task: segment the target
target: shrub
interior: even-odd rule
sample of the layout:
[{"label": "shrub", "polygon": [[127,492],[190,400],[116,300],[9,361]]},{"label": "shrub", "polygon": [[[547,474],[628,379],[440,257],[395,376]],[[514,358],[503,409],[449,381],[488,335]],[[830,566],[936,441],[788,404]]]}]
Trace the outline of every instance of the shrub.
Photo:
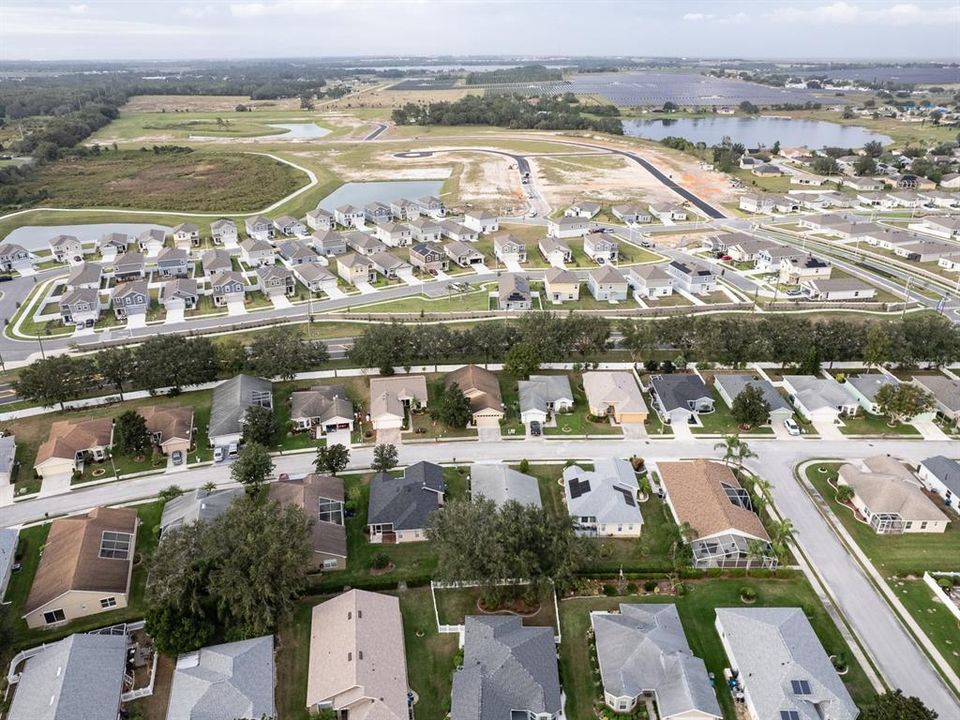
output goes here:
[{"label": "shrub", "polygon": [[643,587],[646,592],[651,592],[655,591],[658,586],[658,582],[652,579],[644,580]]},{"label": "shrub", "polygon": [[954,579],[951,577],[941,577],[938,581],[938,586],[944,589],[948,590],[952,588],[954,584]]},{"label": "shrub", "polygon": [[752,601],[756,600],[757,594],[753,588],[745,586],[740,589],[740,595],[741,599],[748,601]]},{"label": "shrub", "polygon": [[636,594],[637,590],[637,585],[632,582],[626,584],[625,589],[626,593],[631,595]]},{"label": "shrub", "polygon": [[619,591],[615,586],[608,584],[603,584],[602,591],[605,596],[612,597],[619,595]]},{"label": "shrub", "polygon": [[685,595],[687,591],[687,586],[683,583],[678,583],[675,588],[675,592],[678,597],[681,597]]},{"label": "shrub", "polygon": [[388,554],[382,551],[378,551],[371,559],[371,566],[375,569],[385,569],[390,563],[390,558]]},{"label": "shrub", "polygon": [[529,461],[525,458],[520,461],[519,466],[519,472],[526,474],[529,470]]}]

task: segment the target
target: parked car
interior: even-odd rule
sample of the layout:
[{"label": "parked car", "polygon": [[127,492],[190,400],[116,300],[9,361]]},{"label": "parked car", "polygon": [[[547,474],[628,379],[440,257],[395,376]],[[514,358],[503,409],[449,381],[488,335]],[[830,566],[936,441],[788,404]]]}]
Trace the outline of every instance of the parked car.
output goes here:
[{"label": "parked car", "polygon": [[171,454],[172,465],[178,466],[182,464],[184,459],[182,451],[178,450]]},{"label": "parked car", "polygon": [[784,425],[788,432],[792,436],[797,436],[801,435],[801,429],[797,423],[791,418],[784,419]]},{"label": "parked car", "polygon": [[541,435],[542,431],[540,422],[536,421],[531,421],[530,426],[530,430],[531,436],[537,437]]},{"label": "parked car", "polygon": [[223,447],[215,447],[213,458],[215,463],[219,463],[219,462],[223,461],[225,455]]}]

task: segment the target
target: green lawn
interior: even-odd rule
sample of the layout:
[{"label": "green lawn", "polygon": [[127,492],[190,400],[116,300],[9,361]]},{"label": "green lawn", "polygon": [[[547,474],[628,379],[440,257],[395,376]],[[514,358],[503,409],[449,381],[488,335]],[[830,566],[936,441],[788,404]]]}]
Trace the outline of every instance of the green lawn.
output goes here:
[{"label": "green lawn", "polygon": [[[835,491],[830,482],[836,478],[839,463],[812,464],[806,471],[806,477],[827,500],[830,508],[878,570],[886,576],[895,575],[921,575],[925,570],[960,571],[960,518],[949,509],[945,510],[952,521],[944,533],[914,533],[898,535],[878,535],[867,525],[857,520],[849,507],[840,505],[835,498]],[[818,467],[826,467],[828,472],[820,473]]]},{"label": "green lawn", "polygon": [[902,579],[898,578],[889,582],[891,588],[944,657],[956,673],[960,673],[960,623],[941,602],[935,598],[932,591],[922,579]]},{"label": "green lawn", "polygon": [[574,397],[574,407],[571,413],[557,413],[556,418],[556,427],[544,427],[543,431],[545,435],[617,435],[622,434],[621,428],[610,424],[608,421],[596,422],[589,418],[589,410],[582,384],[582,376],[578,373],[569,373],[570,381]]},{"label": "green lawn", "polygon": [[[721,435],[736,434],[740,431],[738,424],[732,415],[730,409],[721,397],[715,387],[711,385],[710,389],[714,402],[715,409],[713,413],[698,415],[703,427],[691,426],[691,431],[695,434],[712,434]],[[773,435],[773,429],[768,426],[752,427],[748,433],[753,434]]]},{"label": "green lawn", "polygon": [[890,427],[886,418],[861,412],[858,416],[851,418],[843,417],[843,425],[839,427],[843,434],[854,435],[860,434],[867,435],[920,436],[920,432],[912,425],[903,423]]},{"label": "green lawn", "polygon": [[[484,614],[479,605],[481,594],[481,588],[449,588],[436,590],[437,608],[440,624],[449,625],[464,625],[466,616]],[[531,614],[523,616],[523,621],[525,625],[557,628],[557,620],[554,605],[553,592],[548,590],[544,592],[540,598],[539,608]],[[491,614],[511,614],[504,611]]]},{"label": "green lawn", "polygon": [[308,720],[309,716],[306,707],[307,682],[309,671],[309,657],[312,611],[313,607],[330,598],[322,596],[315,596],[302,599],[294,611],[292,618],[279,626],[277,638],[276,669],[277,678],[276,701],[278,716],[287,720]]},{"label": "green lawn", "polygon": [[[675,602],[691,648],[694,654],[704,659],[708,670],[721,680],[727,663],[723,649],[714,626],[716,607],[740,607],[740,588],[749,587],[757,592],[757,606],[802,606],[828,654],[842,652],[851,667],[843,679],[854,700],[861,706],[874,696],[872,687],[810,586],[802,578],[761,580],[751,578],[731,580],[721,579],[689,583],[687,594],[676,599],[656,596],[602,597],[567,599],[560,603],[560,618],[563,640],[560,649],[561,682],[567,697],[566,713],[569,718],[591,718],[594,699],[600,696],[600,689],[593,682],[589,647],[586,634],[590,626],[589,611],[615,609],[622,602]],[[726,720],[735,720],[733,701],[725,685],[721,681],[717,686],[718,697]]]}]

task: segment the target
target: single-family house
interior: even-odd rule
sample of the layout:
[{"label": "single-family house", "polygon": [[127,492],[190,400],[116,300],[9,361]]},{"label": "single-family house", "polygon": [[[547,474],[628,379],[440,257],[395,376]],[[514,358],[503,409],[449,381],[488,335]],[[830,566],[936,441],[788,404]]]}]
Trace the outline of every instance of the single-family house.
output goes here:
[{"label": "single-family house", "polygon": [[912,383],[923,388],[933,395],[936,401],[937,418],[954,425],[960,423],[960,383],[943,375],[918,375],[912,377]]},{"label": "single-family house", "polygon": [[140,252],[150,256],[155,256],[164,248],[166,235],[163,229],[157,228],[150,228],[141,233],[137,239],[137,245]]},{"label": "single-family house", "polygon": [[620,458],[603,458],[594,460],[594,470],[586,470],[575,464],[564,468],[562,476],[567,509],[573,519],[577,534],[590,537],[640,537],[644,521],[637,501],[638,483],[632,465],[627,461]]},{"label": "single-family house", "polygon": [[309,241],[320,256],[326,257],[330,257],[347,253],[347,245],[346,240],[343,235],[331,229],[332,230],[320,230],[313,232]]},{"label": "single-family house", "polygon": [[13,696],[6,716],[7,720],[56,720],[72,718],[87,720],[117,720],[121,711],[120,705],[127,665],[128,639],[127,634],[76,633],[57,641],[44,645],[28,657],[18,675],[18,681],[12,686]]},{"label": "single-family house", "polygon": [[390,279],[408,277],[412,276],[413,270],[412,265],[393,254],[389,252],[383,251],[374,254],[368,258],[374,270],[385,278]]},{"label": "single-family house", "polygon": [[114,273],[114,277],[117,282],[123,282],[131,280],[137,280],[145,278],[145,260],[143,255],[138,252],[127,252],[117,256],[113,262]]},{"label": "single-family house", "polygon": [[487,369],[474,365],[466,365],[447,374],[444,380],[446,387],[457,385],[469,401],[472,415],[471,424],[478,427],[496,427],[504,416],[504,409],[501,392],[497,375]]},{"label": "single-family house", "polygon": [[579,301],[580,287],[581,281],[575,273],[568,270],[552,267],[544,272],[544,292],[545,298],[552,303],[557,304],[567,301]]},{"label": "single-family house", "polygon": [[856,278],[812,278],[801,280],[799,284],[802,295],[812,300],[827,301],[870,300],[876,297],[876,288]]},{"label": "single-family house", "polygon": [[619,258],[619,243],[615,238],[604,233],[592,232],[583,237],[583,247],[584,253],[596,263],[600,264],[616,262]]},{"label": "single-family house", "polygon": [[345,228],[358,228],[363,227],[365,219],[365,214],[363,208],[357,208],[349,204],[345,204],[334,209],[334,217],[337,224]]},{"label": "single-family house", "polygon": [[39,446],[35,459],[34,472],[41,478],[71,474],[77,470],[82,470],[85,460],[104,461],[112,444],[113,432],[113,422],[108,418],[91,418],[84,420],[59,420],[52,423],[46,440]]},{"label": "single-family house", "polygon": [[945,188],[956,189],[960,188],[960,173],[949,173],[942,176],[939,184],[941,188]]},{"label": "single-family house", "polygon": [[372,282],[376,281],[376,274],[370,259],[358,253],[350,253],[337,258],[337,274],[347,282],[353,285]]},{"label": "single-family house", "polygon": [[355,589],[345,592],[314,607],[312,611],[306,698],[307,709],[312,713],[322,710],[333,710],[338,718],[368,718],[372,720],[408,720],[410,713],[403,624],[398,597]]},{"label": "single-family house", "polygon": [[259,215],[245,219],[245,230],[248,238],[264,241],[271,239],[274,236],[275,228],[272,221],[265,217]]},{"label": "single-family house", "polygon": [[318,206],[313,210],[307,212],[305,216],[305,222],[308,227],[315,231],[329,231],[335,229],[336,221],[332,212]]},{"label": "single-family house", "polygon": [[811,375],[788,375],[783,377],[784,385],[795,408],[807,421],[836,422],[843,416],[856,414],[859,404],[835,379],[818,377]]},{"label": "single-family house", "polygon": [[697,415],[713,413],[714,409],[714,399],[709,389],[699,375],[677,373],[679,374],[654,375],[651,379],[651,395],[656,411],[664,423],[683,422],[695,424]]},{"label": "single-family house", "polygon": [[653,203],[648,206],[651,214],[655,217],[662,221],[686,221],[690,218],[688,211],[682,207],[671,203]]},{"label": "single-family house", "polygon": [[437,244],[430,242],[418,242],[411,247],[409,251],[409,260],[411,265],[419,269],[423,272],[435,275],[448,269],[449,265],[449,259],[445,253],[443,248]]},{"label": "single-family house", "polygon": [[484,255],[474,247],[465,243],[457,241],[453,241],[444,245],[444,253],[455,263],[461,267],[466,267],[484,265]]},{"label": "single-family house", "polygon": [[853,176],[845,176],[842,182],[844,187],[863,192],[876,192],[884,189],[885,184],[880,178],[864,176],[863,177]]},{"label": "single-family house", "polygon": [[891,203],[893,207],[900,208],[918,208],[922,206],[923,202],[921,198],[914,192],[890,192],[885,195]]},{"label": "single-family house", "polygon": [[268,499],[279,503],[281,507],[296,507],[302,510],[312,522],[310,530],[313,557],[310,565],[312,569],[327,571],[347,569],[347,544],[344,513],[344,494],[343,479],[333,476],[311,473],[299,478],[282,477],[268,486]]},{"label": "single-family house", "polygon": [[518,310],[530,310],[532,306],[532,297],[527,276],[521,273],[502,273],[498,281],[498,309],[511,311]]},{"label": "single-family house", "polygon": [[757,252],[756,263],[756,268],[765,272],[775,272],[779,273],[782,261],[785,259],[798,258],[803,257],[806,253],[801,249],[790,246],[782,245],[777,245],[761,249]]},{"label": "single-family house", "polygon": [[66,286],[67,290],[86,289],[98,290],[101,285],[102,273],[102,265],[98,263],[82,262],[71,267],[66,282]]},{"label": "single-family house", "polygon": [[[750,169],[751,174],[760,177],[778,177],[784,174],[781,168],[771,163],[762,163]],[[822,182],[816,182],[817,176],[808,175],[797,178],[807,182],[798,182],[793,184],[822,184]],[[792,183],[795,176],[795,174],[791,179]]]},{"label": "single-family house", "polygon": [[179,248],[163,248],[156,258],[157,276],[161,278],[182,277],[186,277],[190,275],[192,270],[192,265],[187,251]]},{"label": "single-family house", "polygon": [[750,720],[855,720],[860,713],[801,607],[731,607],[716,609],[715,625],[734,676],[739,680],[738,687],[743,694],[744,704]]},{"label": "single-family house", "polygon": [[348,249],[352,250],[362,256],[369,257],[377,253],[387,251],[387,246],[377,239],[366,233],[361,231],[352,231],[345,234],[344,236]]},{"label": "single-family house", "polygon": [[901,383],[894,376],[881,373],[870,373],[868,374],[857,374],[847,376],[845,381],[842,385],[854,398],[865,412],[875,415],[880,414],[876,401],[877,392],[884,386],[896,386]]},{"label": "single-family house", "polygon": [[699,262],[676,259],[666,265],[665,271],[674,281],[674,288],[694,294],[708,294],[717,290],[718,286],[717,276],[712,267]]},{"label": "single-family house", "polygon": [[770,214],[776,210],[776,197],[762,194],[747,194],[740,196],[738,203],[739,209],[756,214]]},{"label": "single-family house", "polygon": [[236,224],[233,220],[227,219],[219,219],[212,222],[210,226],[212,239],[215,244],[229,247],[238,244],[238,232]]},{"label": "single-family house", "polygon": [[405,415],[411,410],[426,406],[428,401],[428,394],[425,377],[421,375],[397,375],[370,378],[370,418],[375,430],[401,429],[404,423]]},{"label": "single-family house", "polygon": [[280,257],[291,267],[307,263],[319,263],[319,257],[315,251],[304,242],[297,240],[288,240],[279,244],[278,249]]},{"label": "single-family house", "polygon": [[111,303],[116,319],[125,319],[137,315],[144,315],[148,312],[151,302],[150,294],[146,280],[137,280],[114,286],[111,293]]},{"label": "single-family house", "polygon": [[927,490],[937,494],[946,505],[956,510],[960,505],[960,464],[956,460],[937,455],[924,460],[919,464],[917,474]]},{"label": "single-family house", "polygon": [[424,196],[414,201],[419,208],[421,214],[426,215],[434,219],[442,219],[446,214],[446,209],[445,205],[441,199],[435,196]]},{"label": "single-family house", "polygon": [[467,227],[479,233],[483,234],[495,232],[499,231],[499,219],[498,214],[483,210],[476,210],[465,213],[463,224]]},{"label": "single-family house", "polygon": [[67,292],[59,299],[58,304],[61,320],[64,325],[91,326],[99,320],[102,305],[98,290],[90,288],[78,288]]},{"label": "single-family house", "polygon": [[329,295],[330,290],[335,290],[338,284],[336,276],[325,267],[317,263],[306,263],[294,266],[292,271],[295,277],[312,293],[321,292],[325,292]]},{"label": "single-family house", "polygon": [[142,407],[137,411],[144,419],[152,444],[159,448],[162,454],[168,456],[178,451],[186,455],[193,444],[194,424],[194,413],[192,408],[188,406],[151,405]]},{"label": "single-family house", "polygon": [[471,465],[469,480],[471,497],[475,499],[482,497],[492,501],[499,507],[512,500],[523,505],[542,506],[537,478],[520,472],[503,463],[475,463]]},{"label": "single-family house", "polygon": [[590,371],[582,373],[582,382],[590,414],[596,417],[610,416],[617,424],[643,424],[648,416],[648,410],[641,391],[633,374],[628,371]]},{"label": "single-family house", "polygon": [[233,271],[226,271],[215,275],[211,280],[211,296],[215,307],[226,307],[232,302],[244,302],[247,289],[245,278],[241,273]]},{"label": "single-family house", "polygon": [[427,217],[419,217],[409,222],[409,226],[412,232],[413,239],[419,242],[439,242],[443,236],[441,227],[439,223]]},{"label": "single-family house", "polygon": [[626,273],[626,280],[635,300],[639,302],[643,300],[652,300],[673,295],[674,278],[666,272],[664,265],[641,265],[630,267]]},{"label": "single-family house", "polygon": [[410,245],[413,241],[413,230],[407,225],[389,220],[378,220],[375,225],[375,231],[376,237],[389,247],[398,247]]},{"label": "single-family house", "polygon": [[557,720],[563,714],[563,699],[560,687],[554,633],[550,627],[525,626],[518,616],[470,615],[465,618],[463,634],[463,662],[453,675],[450,720],[500,720],[504,718],[517,719]]},{"label": "single-family house", "polygon": [[307,235],[307,226],[295,218],[288,215],[283,215],[274,220],[274,226],[280,235],[288,237],[298,237]]},{"label": "single-family house", "polygon": [[370,542],[377,544],[390,544],[425,541],[427,523],[430,515],[443,507],[443,497],[446,487],[443,477],[443,470],[439,465],[422,461],[406,468],[399,478],[383,472],[378,473],[371,479],[367,520]]},{"label": "single-family house", "polygon": [[392,220],[393,214],[389,205],[378,201],[374,201],[364,206],[363,210],[364,220],[375,223]]},{"label": "single-family house", "polygon": [[247,410],[252,407],[273,408],[272,383],[268,380],[244,374],[240,374],[221,383],[214,388],[208,430],[209,443],[213,447],[223,447],[240,443]]},{"label": "single-family house", "polygon": [[960,236],[960,217],[950,216],[927,216],[921,219],[918,229],[928,234],[936,235],[943,238],[948,239]]},{"label": "single-family house", "polygon": [[173,674],[165,720],[220,720],[226,718],[276,718],[275,690],[276,676],[274,661],[274,639],[272,634],[251,639],[205,647],[178,657]]},{"label": "single-family house", "polygon": [[720,396],[731,409],[734,402],[747,386],[757,389],[769,406],[769,417],[767,422],[773,425],[781,425],[783,421],[793,417],[793,409],[783,396],[776,389],[769,380],[763,379],[750,374],[734,373],[716,373],[714,380],[714,386]]},{"label": "single-family house", "polygon": [[641,204],[629,203],[622,205],[616,205],[611,208],[611,213],[617,218],[628,225],[647,223],[652,222],[652,216]]},{"label": "single-family house", "polygon": [[441,232],[443,236],[453,241],[466,242],[476,242],[479,238],[477,231],[459,223],[451,220],[447,220],[440,223]]},{"label": "single-family house", "polygon": [[615,267],[611,265],[601,265],[588,272],[587,283],[588,287],[595,300],[614,303],[626,300],[628,296],[628,284],[622,273]]},{"label": "single-family house", "polygon": [[[719,568],[760,566],[774,569],[778,562],[772,549],[769,536],[755,510],[750,496],[727,465],[701,458],[693,461],[657,462],[657,468],[666,503],[678,526],[689,526],[694,536],[690,543],[695,568]],[[750,546],[754,543],[759,552],[755,553]]]},{"label": "single-family house", "polygon": [[506,263],[510,262],[523,263],[527,261],[527,253],[525,244],[520,240],[510,233],[498,235],[493,239],[495,255],[502,262]]},{"label": "single-family house", "polygon": [[254,238],[248,238],[240,243],[240,259],[249,267],[255,267],[274,264],[276,260],[276,250],[272,243],[268,241]]},{"label": "single-family house", "polygon": [[199,246],[200,242],[200,231],[199,226],[193,223],[181,223],[173,227],[172,234],[175,247],[183,249],[188,251],[194,247]]},{"label": "single-family house", "polygon": [[136,537],[139,523],[137,512],[132,508],[97,507],[85,514],[58,518],[51,523],[42,555],[21,615],[31,629],[58,626],[80,618],[127,606],[132,572]]},{"label": "single-family house", "polygon": [[581,199],[573,202],[564,212],[564,216],[580,218],[591,219],[599,213],[602,207],[600,203],[588,200]]},{"label": "single-family house", "polygon": [[227,510],[235,499],[244,495],[244,490],[241,486],[211,490],[200,488],[189,491],[167,501],[164,505],[159,527],[161,539],[171,531],[187,525],[199,522],[209,522],[217,518]]},{"label": "single-family house", "polygon": [[841,465],[837,480],[838,487],[850,487],[853,493],[850,502],[861,518],[878,534],[927,533],[944,533],[950,520],[923,491],[918,481],[899,463],[884,455],[885,464],[895,463],[894,472],[884,472],[871,469],[865,460],[862,466],[849,463]]},{"label": "single-family house", "polygon": [[408,199],[402,198],[388,202],[394,218],[403,221],[411,221],[420,217],[420,209],[417,203]]},{"label": "single-family house", "polygon": [[590,616],[605,704],[616,712],[627,713],[645,703],[651,694],[656,705],[657,717],[663,720],[721,720],[722,714],[711,680],[703,660],[692,653],[674,603],[638,604],[620,603],[618,612],[592,611]]},{"label": "single-family house", "polygon": [[562,216],[557,218],[547,218],[548,236],[561,239],[584,236],[593,230],[593,224],[590,220],[574,217]]},{"label": "single-family house", "polygon": [[317,439],[326,434],[353,430],[354,422],[354,408],[345,387],[339,384],[314,386],[307,390],[298,390],[290,393],[290,420],[294,430],[309,430],[314,432]]},{"label": "single-family house", "polygon": [[558,239],[550,237],[544,237],[539,239],[538,244],[538,250],[542,257],[548,262],[555,266],[562,267],[564,263],[572,261],[573,257],[572,249],[565,243]]},{"label": "single-family house", "polygon": [[562,375],[530,375],[528,380],[518,380],[518,391],[521,422],[528,426],[531,422],[538,422],[542,425],[549,421],[555,414],[572,411],[574,404],[574,397],[568,376]]},{"label": "single-family house", "polygon": [[203,253],[201,257],[201,265],[204,275],[208,278],[212,278],[223,272],[228,272],[233,269],[231,256],[227,251],[220,249],[213,249]]},{"label": "single-family house", "polygon": [[915,262],[932,262],[937,261],[942,257],[956,254],[958,250],[957,244],[933,240],[918,240],[918,241],[901,245],[892,249],[894,254]]},{"label": "single-family house", "polygon": [[82,262],[85,250],[82,244],[78,238],[74,236],[60,234],[49,240],[49,244],[54,258],[59,262],[64,263],[77,263]]},{"label": "single-family house", "polygon": [[[0,437],[0,487],[5,487],[9,485],[12,477],[19,463],[16,460],[16,440],[15,435],[8,433]],[[3,557],[3,551],[0,549],[0,598],[2,598],[2,592],[5,587],[4,575],[5,577],[4,567],[5,561]]]},{"label": "single-family house", "polygon": [[755,263],[761,250],[775,246],[775,244],[771,241],[746,235],[741,233],[734,233],[727,238],[726,249],[726,255],[730,256],[735,262],[751,262]]},{"label": "single-family house", "polygon": [[111,232],[100,236],[96,242],[96,246],[101,255],[110,256],[118,255],[127,252],[134,239],[125,233]]},{"label": "single-family house", "polygon": [[796,285],[803,281],[825,279],[830,277],[832,270],[832,266],[828,261],[809,254],[799,258],[785,258],[781,261],[779,279],[781,283],[786,284]]},{"label": "single-family house", "polygon": [[269,297],[285,295],[290,296],[295,293],[296,283],[292,272],[287,268],[275,265],[257,267],[256,274],[258,287],[263,294]]}]

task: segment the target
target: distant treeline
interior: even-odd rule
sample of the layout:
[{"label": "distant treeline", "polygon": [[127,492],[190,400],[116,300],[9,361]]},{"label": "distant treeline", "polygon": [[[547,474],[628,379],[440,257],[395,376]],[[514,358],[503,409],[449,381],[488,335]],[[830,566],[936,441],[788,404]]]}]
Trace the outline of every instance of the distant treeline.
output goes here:
[{"label": "distant treeline", "polygon": [[537,82],[553,82],[562,80],[562,71],[558,69],[552,69],[539,64],[535,65],[528,65],[511,68],[467,73],[466,85],[474,85]]},{"label": "distant treeline", "polygon": [[480,125],[519,129],[562,130],[589,130],[621,135],[623,131],[618,109],[614,106],[582,106],[572,94],[554,97],[526,98],[519,95],[502,94],[479,96],[469,95],[456,102],[440,102],[423,105],[409,103],[393,111],[392,120],[399,125],[415,124],[422,125]]}]

